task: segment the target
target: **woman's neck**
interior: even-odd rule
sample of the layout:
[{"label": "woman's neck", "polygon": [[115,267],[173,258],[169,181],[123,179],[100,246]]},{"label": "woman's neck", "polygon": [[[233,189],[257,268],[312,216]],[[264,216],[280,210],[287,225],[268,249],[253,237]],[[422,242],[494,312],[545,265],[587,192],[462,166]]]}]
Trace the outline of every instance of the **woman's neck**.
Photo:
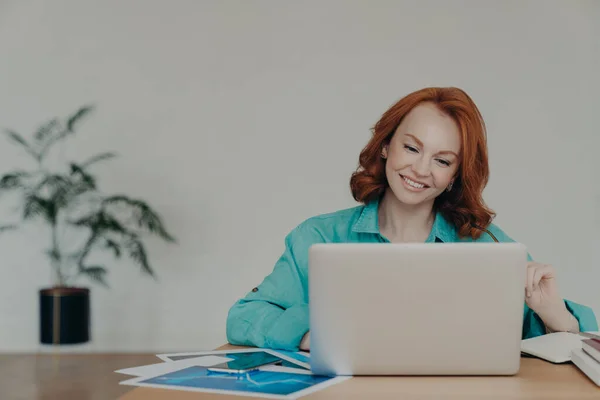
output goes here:
[{"label": "woman's neck", "polygon": [[414,205],[408,205],[400,202],[395,196],[389,187],[383,196],[378,208],[379,229],[381,234],[392,242],[424,242],[427,238],[432,228],[435,217],[433,210],[433,203],[429,203]]}]

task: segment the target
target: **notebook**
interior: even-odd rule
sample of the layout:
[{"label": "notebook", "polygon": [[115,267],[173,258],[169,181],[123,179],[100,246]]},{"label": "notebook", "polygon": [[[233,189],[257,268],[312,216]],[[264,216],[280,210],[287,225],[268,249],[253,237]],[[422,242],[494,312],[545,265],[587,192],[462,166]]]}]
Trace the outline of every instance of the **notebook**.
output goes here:
[{"label": "notebook", "polygon": [[533,356],[555,363],[563,363],[571,361],[571,351],[578,349],[582,349],[586,342],[590,340],[590,336],[594,336],[594,340],[597,341],[599,332],[585,332],[579,333],[555,332],[532,338],[526,339],[521,341],[521,352],[527,355]]},{"label": "notebook", "polygon": [[587,338],[578,334],[563,332],[555,332],[540,336],[523,340],[521,343],[521,352],[530,355],[540,358],[553,363],[561,363],[570,362],[573,350],[582,350],[582,340]]}]

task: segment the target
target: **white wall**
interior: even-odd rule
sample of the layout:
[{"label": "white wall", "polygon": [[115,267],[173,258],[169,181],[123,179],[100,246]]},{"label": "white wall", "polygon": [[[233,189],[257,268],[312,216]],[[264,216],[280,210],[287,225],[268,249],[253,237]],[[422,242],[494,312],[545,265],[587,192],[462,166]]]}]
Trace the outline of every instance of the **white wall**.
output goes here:
[{"label": "white wall", "polygon": [[[225,314],[232,303],[263,279],[281,253],[285,234],[306,217],[354,205],[347,183],[371,127],[390,104],[409,92],[427,85],[459,86],[471,93],[488,123],[492,173],[485,200],[499,213],[496,222],[514,238],[527,244],[534,257],[557,267],[563,296],[591,305],[600,312],[598,230],[598,107],[600,103],[599,4],[592,1],[487,2],[313,1],[149,1],[13,0],[0,3],[0,126],[27,133],[52,116],[68,114],[84,103],[93,102],[98,109],[82,126],[81,132],[62,151],[63,156],[79,160],[100,151],[115,150],[121,157],[96,168],[102,189],[144,198],[157,208],[180,243],[174,247],[153,240],[148,248],[160,282],[143,277],[134,265],[123,263],[112,265],[109,278],[112,289],[93,288],[93,351],[158,351],[210,349],[224,342]],[[46,230],[31,228],[24,233],[0,237],[0,351],[34,351],[38,349],[37,290],[50,282],[50,267],[41,252],[47,244]],[[7,141],[0,146],[0,171],[5,172],[28,161]]]}]

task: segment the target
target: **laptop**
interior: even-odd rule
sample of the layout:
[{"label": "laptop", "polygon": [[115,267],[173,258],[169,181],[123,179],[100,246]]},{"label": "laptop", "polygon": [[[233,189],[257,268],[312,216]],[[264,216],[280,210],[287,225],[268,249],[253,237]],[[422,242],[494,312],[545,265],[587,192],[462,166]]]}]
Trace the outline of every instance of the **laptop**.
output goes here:
[{"label": "laptop", "polygon": [[520,365],[527,258],[527,248],[519,243],[345,243],[312,245],[309,250],[309,300],[311,340],[311,371],[323,375],[514,375],[519,371]]}]

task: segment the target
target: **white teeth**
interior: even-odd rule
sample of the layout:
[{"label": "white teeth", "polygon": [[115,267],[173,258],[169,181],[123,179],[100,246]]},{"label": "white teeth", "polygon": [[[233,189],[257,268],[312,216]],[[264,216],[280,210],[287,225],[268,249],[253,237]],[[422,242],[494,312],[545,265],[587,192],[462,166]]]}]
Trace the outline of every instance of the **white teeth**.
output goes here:
[{"label": "white teeth", "polygon": [[423,188],[425,185],[417,183],[403,176],[403,178],[409,185],[414,187],[417,188]]}]

